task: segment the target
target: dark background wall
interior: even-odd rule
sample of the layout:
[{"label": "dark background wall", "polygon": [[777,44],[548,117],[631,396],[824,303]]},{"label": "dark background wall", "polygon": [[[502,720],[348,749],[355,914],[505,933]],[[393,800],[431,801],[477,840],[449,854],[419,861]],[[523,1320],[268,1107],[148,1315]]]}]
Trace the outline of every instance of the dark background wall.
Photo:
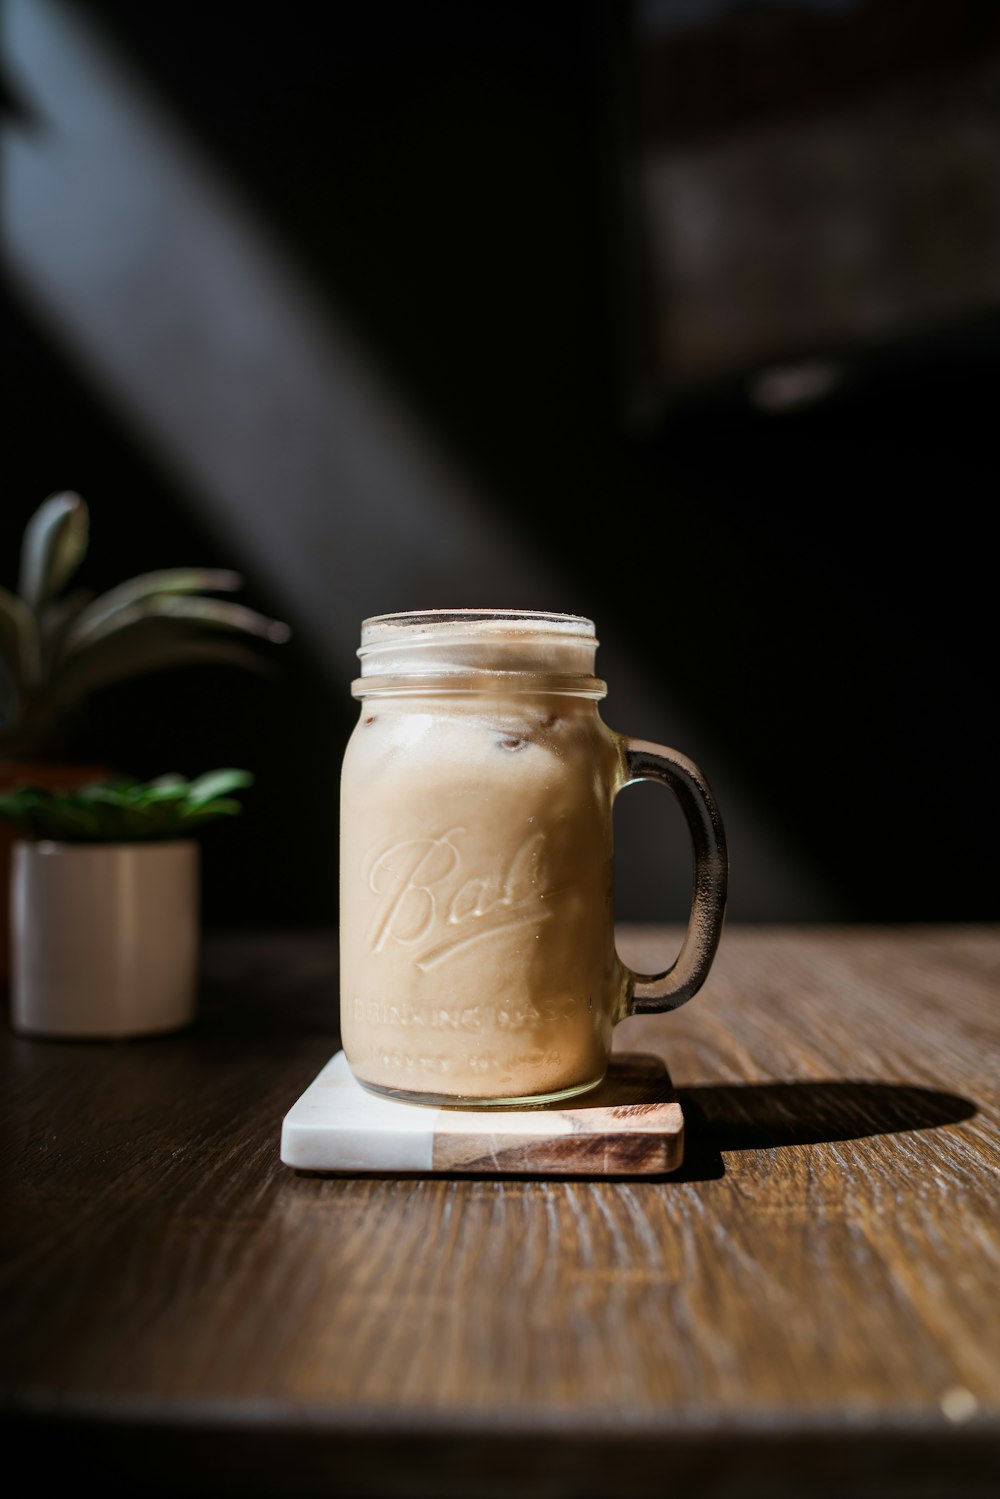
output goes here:
[{"label": "dark background wall", "polygon": [[[246,601],[294,626],[266,679],[215,667],[154,676],[98,694],[77,729],[75,751],[144,774],[242,763],[257,774],[244,821],[206,834],[206,917],[214,922],[334,921],[338,768],[355,712],[348,690],[360,618],[383,610],[468,604],[574,609],[597,620],[613,726],[676,744],[704,765],[731,824],[734,920],[995,918],[994,554],[1000,292],[990,267],[1000,265],[1000,99],[995,6],[928,4],[434,4],[236,6],[220,3],[40,2],[7,6],[5,146],[12,164],[6,221],[12,292],[6,314],[7,468],[0,510],[0,583],[14,585],[20,530],[46,493],[73,487],[90,503],[94,538],[82,575],[94,587],[181,562],[240,567]],[[620,911],[626,917],[682,916],[688,865],[678,822],[655,793],[636,791],[621,803]],[[53,82],[75,56],[110,114]],[[46,166],[63,133],[69,191]]]}]

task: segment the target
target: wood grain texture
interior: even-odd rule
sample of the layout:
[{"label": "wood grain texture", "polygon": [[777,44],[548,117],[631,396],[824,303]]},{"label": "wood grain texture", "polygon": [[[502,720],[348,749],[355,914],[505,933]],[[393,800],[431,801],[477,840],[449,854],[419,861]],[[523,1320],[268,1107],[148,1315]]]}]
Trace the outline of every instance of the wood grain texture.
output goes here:
[{"label": "wood grain texture", "polygon": [[[106,1487],[137,1493],[436,1495],[663,1494],[665,1480],[692,1493],[992,1494],[1000,1468],[997,1020],[1000,928],[908,929],[728,929],[706,989],[680,1012],[625,1022],[618,1045],[664,1056],[685,1109],[688,1151],[681,1171],[659,1182],[319,1178],[288,1172],[276,1155],[281,1117],[336,1046],[336,949],[329,938],[236,939],[209,947],[202,1018],[189,1034],[146,1042],[69,1044],[4,1037],[1,1365],[8,1452],[30,1451],[36,1482],[64,1464],[100,1464]],[[622,955],[650,971],[676,948],[674,932],[623,932]]]},{"label": "wood grain texture", "polygon": [[471,1174],[514,1174],[530,1176],[645,1176],[669,1174],[681,1165],[683,1154],[683,1115],[661,1057],[625,1052],[612,1058],[604,1083],[585,1097],[558,1108],[553,1107],[520,1115],[523,1122],[517,1134],[508,1134],[504,1113],[495,1114],[476,1131],[470,1131],[460,1111],[442,1111],[434,1135],[433,1164],[435,1172],[461,1172]]}]

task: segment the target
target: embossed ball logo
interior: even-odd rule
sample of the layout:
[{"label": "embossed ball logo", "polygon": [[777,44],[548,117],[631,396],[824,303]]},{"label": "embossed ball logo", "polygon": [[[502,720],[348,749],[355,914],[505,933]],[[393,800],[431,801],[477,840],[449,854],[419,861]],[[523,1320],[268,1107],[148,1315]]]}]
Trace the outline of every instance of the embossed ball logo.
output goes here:
[{"label": "embossed ball logo", "polygon": [[375,955],[395,944],[412,949],[417,969],[430,971],[470,946],[522,927],[538,926],[553,916],[552,900],[561,890],[547,887],[545,872],[545,833],[534,829],[490,873],[470,875],[462,845],[467,829],[455,826],[435,836],[399,841],[377,851],[369,861],[368,886],[378,900],[368,939],[369,950]]}]

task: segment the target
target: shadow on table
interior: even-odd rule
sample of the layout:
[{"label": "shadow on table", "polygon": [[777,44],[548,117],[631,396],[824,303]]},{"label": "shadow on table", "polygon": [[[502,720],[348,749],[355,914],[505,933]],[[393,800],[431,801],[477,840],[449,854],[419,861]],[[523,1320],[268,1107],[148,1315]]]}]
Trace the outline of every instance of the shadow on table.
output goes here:
[{"label": "shadow on table", "polygon": [[[976,1104],[963,1097],[916,1085],[849,1080],[695,1086],[676,1090],[685,1115],[685,1158],[681,1167],[661,1180],[675,1182],[711,1180],[725,1176],[724,1156],[730,1152],[771,1150],[787,1146],[817,1145],[932,1129],[964,1121],[976,1115]],[[338,1047],[337,952],[335,933],[316,933],[264,934],[257,943],[241,932],[230,938],[217,934],[207,946],[205,986],[194,1036],[200,1040],[241,1038],[251,1043],[265,1033],[295,1049],[301,1047],[304,1035],[316,1038],[316,1058],[332,1055]],[[576,1102],[574,1108],[601,1107],[609,1101],[597,1093]],[[634,1063],[640,1054],[627,1054]]]},{"label": "shadow on table", "polygon": [[725,1175],[724,1155],[730,1152],[838,1142],[929,1129],[964,1121],[976,1115],[975,1104],[959,1096],[915,1085],[839,1080],[835,1081],[705,1086],[677,1089],[685,1117],[685,1159],[681,1168],[670,1176],[673,1181],[713,1180]]}]

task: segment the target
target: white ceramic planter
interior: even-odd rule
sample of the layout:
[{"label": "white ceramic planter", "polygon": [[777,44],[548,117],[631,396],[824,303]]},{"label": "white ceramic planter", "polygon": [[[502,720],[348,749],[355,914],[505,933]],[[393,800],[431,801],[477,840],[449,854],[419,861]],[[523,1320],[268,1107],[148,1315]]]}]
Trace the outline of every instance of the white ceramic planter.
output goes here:
[{"label": "white ceramic planter", "polygon": [[177,1029],[189,1023],[195,1014],[200,910],[198,842],[189,840],[163,843],[80,844],[22,841],[14,847],[11,876],[11,1024],[15,1031],[39,1036],[89,1038],[138,1036]]}]

